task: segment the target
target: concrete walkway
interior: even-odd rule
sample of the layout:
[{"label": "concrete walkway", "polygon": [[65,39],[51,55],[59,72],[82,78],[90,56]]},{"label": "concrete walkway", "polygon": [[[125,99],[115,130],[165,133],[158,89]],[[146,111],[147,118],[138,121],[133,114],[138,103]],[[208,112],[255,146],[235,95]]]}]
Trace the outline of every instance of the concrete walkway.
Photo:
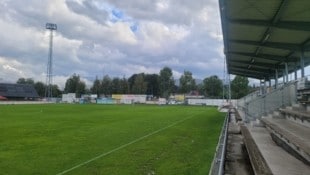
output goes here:
[{"label": "concrete walkway", "polygon": [[236,122],[237,120],[235,114],[236,113],[231,113],[230,117],[230,121],[228,129],[228,134],[226,151],[225,166],[225,174],[247,175],[251,175],[254,174],[251,165],[249,158],[247,154],[246,149],[244,146],[243,137],[241,134],[240,127],[238,123]]}]

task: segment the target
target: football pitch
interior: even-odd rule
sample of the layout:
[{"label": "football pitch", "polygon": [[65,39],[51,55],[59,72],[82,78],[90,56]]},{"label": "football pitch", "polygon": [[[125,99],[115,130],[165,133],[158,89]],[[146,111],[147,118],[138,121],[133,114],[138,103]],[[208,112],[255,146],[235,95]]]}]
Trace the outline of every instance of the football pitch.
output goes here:
[{"label": "football pitch", "polygon": [[0,174],[16,175],[21,174],[26,175],[45,174],[43,175],[77,174],[84,175],[89,174],[102,175],[151,175],[190,174],[194,175],[207,174],[211,165],[225,114],[218,112],[216,108],[199,106],[168,106],[146,105],[89,105],[52,104],[48,105],[0,105]]}]

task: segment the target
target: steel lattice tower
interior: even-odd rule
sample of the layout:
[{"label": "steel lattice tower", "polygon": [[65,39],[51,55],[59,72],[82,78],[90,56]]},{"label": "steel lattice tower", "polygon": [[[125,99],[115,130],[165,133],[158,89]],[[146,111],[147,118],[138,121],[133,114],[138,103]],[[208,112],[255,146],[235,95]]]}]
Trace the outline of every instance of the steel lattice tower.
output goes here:
[{"label": "steel lattice tower", "polygon": [[49,50],[48,57],[47,67],[46,78],[46,83],[45,96],[49,101],[52,97],[52,92],[53,74],[53,53],[52,55],[53,49],[53,30],[57,30],[57,25],[55,24],[50,23],[46,23],[46,29],[50,30]]}]

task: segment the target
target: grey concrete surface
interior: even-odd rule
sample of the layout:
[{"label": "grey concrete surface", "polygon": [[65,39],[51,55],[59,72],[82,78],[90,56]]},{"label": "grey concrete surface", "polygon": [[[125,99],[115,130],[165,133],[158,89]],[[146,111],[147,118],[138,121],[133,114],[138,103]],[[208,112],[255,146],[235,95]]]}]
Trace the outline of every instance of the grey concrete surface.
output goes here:
[{"label": "grey concrete surface", "polygon": [[288,153],[280,147],[276,145],[276,144],[272,139],[267,129],[263,127],[254,127],[248,126],[248,128],[255,142],[267,163],[269,167],[274,175],[301,175],[310,174],[310,167],[305,164]]},{"label": "grey concrete surface", "polygon": [[241,134],[239,125],[236,118],[235,113],[231,113],[230,118],[230,122],[228,128],[228,134],[226,151],[225,164],[225,175],[252,175],[253,171],[251,165],[245,146],[244,147],[243,137]]},{"label": "grey concrete surface", "polygon": [[266,120],[271,123],[275,125],[281,129],[286,131],[292,137],[292,141],[296,140],[296,141],[299,145],[303,145],[308,153],[310,153],[310,128],[307,127],[293,122],[289,120],[284,119],[268,118],[264,118],[264,120]]}]

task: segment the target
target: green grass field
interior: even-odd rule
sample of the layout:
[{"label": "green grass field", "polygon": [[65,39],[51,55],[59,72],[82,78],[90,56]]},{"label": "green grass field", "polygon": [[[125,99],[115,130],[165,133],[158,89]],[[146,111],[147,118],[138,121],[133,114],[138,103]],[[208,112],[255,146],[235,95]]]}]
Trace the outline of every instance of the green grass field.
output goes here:
[{"label": "green grass field", "polygon": [[218,140],[225,114],[217,112],[216,108],[206,107],[174,106],[118,105],[62,105],[0,105],[0,174],[19,175],[32,175],[79,174],[84,175],[88,174],[127,175],[145,175],[160,174],[164,175],[177,174],[189,174],[196,175],[208,173]]}]

